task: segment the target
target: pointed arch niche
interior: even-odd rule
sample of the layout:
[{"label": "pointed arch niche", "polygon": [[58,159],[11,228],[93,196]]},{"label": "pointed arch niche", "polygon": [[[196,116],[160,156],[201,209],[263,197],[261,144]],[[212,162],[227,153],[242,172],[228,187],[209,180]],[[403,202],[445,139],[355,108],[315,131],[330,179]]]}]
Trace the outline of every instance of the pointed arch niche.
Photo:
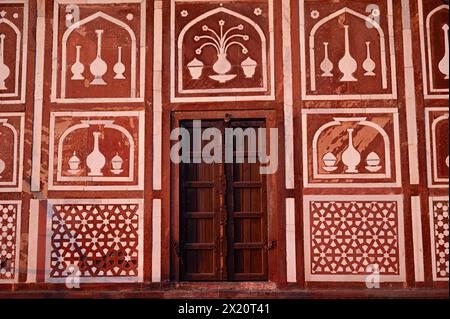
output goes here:
[{"label": "pointed arch niche", "polygon": [[[375,9],[362,3],[355,3],[354,7],[341,6],[333,1],[325,1],[319,4],[311,1],[299,0],[299,15],[301,78],[301,90],[302,100],[389,100],[397,98],[397,86],[394,29],[393,12],[393,0],[386,0],[378,5],[378,15],[374,15]],[[359,54],[353,60],[358,59],[358,66],[357,70],[345,73],[344,66],[340,67],[338,63],[343,60],[341,55],[330,57],[337,54],[334,49],[328,47],[328,41],[324,40],[324,56],[316,56],[321,49],[317,42],[331,22],[335,22],[344,16],[352,17],[352,21],[370,29],[370,41],[363,38],[358,38],[359,41],[366,41],[365,45],[359,42],[357,48],[350,48],[350,52]],[[332,68],[332,72],[323,68],[324,74],[320,79],[317,70],[320,63],[328,62],[328,68]],[[375,67],[375,73],[363,64],[372,63]],[[370,80],[371,86],[363,86],[364,79]],[[354,83],[345,87],[345,92],[339,88],[343,84]],[[358,77],[357,81],[348,77],[353,74]],[[339,79],[341,71],[347,80]],[[327,37],[336,37],[336,33],[334,32]],[[339,48],[345,46],[339,42]],[[342,36],[345,31],[342,27]],[[346,41],[346,50],[349,46]]]},{"label": "pointed arch niche", "polygon": [[[274,99],[274,50],[273,46],[274,42],[273,31],[273,0],[267,0],[268,6],[268,25],[261,26],[250,17],[229,8],[224,7],[225,4],[217,3],[218,7],[205,12],[194,18],[184,25],[178,34],[174,27],[172,28],[171,59],[171,98],[172,102],[204,101],[255,100],[270,100]],[[186,49],[185,41],[190,31],[208,18],[221,13],[240,20],[252,29],[252,33],[257,34],[259,43],[261,43],[261,48],[258,49],[258,56],[261,56],[261,61],[257,61],[261,76],[260,85],[245,87],[237,87],[191,88],[186,88],[185,73],[187,69],[185,66],[183,54]],[[177,23],[178,18],[176,7],[177,2],[185,4],[191,1],[184,1],[172,0],[171,15],[171,22],[173,26]],[[260,96],[249,96],[248,93],[265,94]],[[201,4],[193,0],[192,6]],[[188,13],[183,19],[191,18]],[[194,97],[188,97],[188,95],[197,95]],[[238,96],[243,93],[247,95]],[[227,93],[232,96],[226,96]]]},{"label": "pointed arch niche", "polygon": [[[55,0],[53,34],[52,71],[52,88],[51,101],[61,103],[96,103],[119,102],[143,102],[145,93],[145,59],[146,15],[146,0],[139,0],[109,1]],[[75,96],[71,96],[70,88],[74,85],[76,91],[85,84],[81,81],[74,84],[70,78],[71,68],[70,54],[81,51],[71,44],[71,39],[75,34],[84,39],[87,35],[77,32],[97,23],[101,23],[103,29],[108,23],[110,28],[105,28],[104,33],[117,38],[117,52],[107,47],[110,56],[114,53],[113,57],[104,58],[108,65],[106,76],[112,79],[111,72],[115,72],[114,82],[108,81],[106,85],[97,86],[93,85]],[[77,5],[79,12],[73,16],[81,15],[82,19],[69,24],[60,17],[71,12],[73,5]],[[84,61],[84,69],[81,74],[86,77],[77,78],[76,80],[84,80],[91,76],[89,60],[88,64]],[[126,76],[116,77],[118,73],[113,68],[121,62]],[[102,3],[102,11],[97,11],[96,3]],[[91,47],[84,49],[82,46],[80,50],[87,50],[92,51]],[[119,10],[116,6],[124,6]],[[122,90],[115,90],[121,87],[125,88]],[[105,47],[105,40],[101,41]],[[97,42],[92,39],[92,43]]]},{"label": "pointed arch niche", "polygon": [[[0,34],[3,34],[2,28],[5,26],[14,33],[15,52],[8,51],[8,47],[7,42],[11,40],[5,37],[4,55],[14,54],[14,71],[5,79],[7,80],[13,78],[14,88],[7,87],[7,90],[0,91],[0,104],[16,104],[25,103],[26,85],[28,42],[28,0],[17,0],[15,1],[3,1],[2,4],[14,4],[14,7],[7,7],[0,9]],[[12,70],[11,66],[8,67]],[[16,10],[20,8],[21,10]]]}]

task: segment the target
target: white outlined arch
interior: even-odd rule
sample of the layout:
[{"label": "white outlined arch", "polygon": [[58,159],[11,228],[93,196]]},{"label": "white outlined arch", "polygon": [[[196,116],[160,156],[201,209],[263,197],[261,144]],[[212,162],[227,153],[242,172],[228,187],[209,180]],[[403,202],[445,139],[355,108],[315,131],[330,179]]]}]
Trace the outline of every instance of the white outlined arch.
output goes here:
[{"label": "white outlined arch", "polygon": [[183,83],[183,43],[185,35],[189,29],[201,21],[211,16],[221,12],[235,17],[244,21],[252,26],[256,30],[260,37],[261,43],[262,61],[261,65],[263,69],[262,76],[263,74],[263,86],[258,88],[242,89],[238,90],[242,92],[250,92],[267,91],[268,87],[268,74],[267,70],[268,66],[267,45],[266,37],[263,31],[259,25],[249,18],[232,10],[222,7],[217,8],[209,11],[197,17],[191,21],[183,28],[178,37],[177,43],[178,69],[178,93],[203,93],[200,91],[216,93],[223,93],[236,91],[236,89],[212,89],[198,90],[184,90]]},{"label": "white outlined arch", "polygon": [[315,24],[310,33],[309,39],[310,55],[310,71],[311,91],[316,91],[316,85],[315,62],[315,35],[319,28],[325,24],[343,14],[347,13],[361,19],[365,22],[370,23],[378,32],[380,40],[380,52],[381,64],[382,86],[383,90],[388,88],[387,70],[387,63],[385,39],[384,32],[379,24],[374,20],[370,19],[370,17],[357,12],[349,8],[345,7],[337,11],[320,20],[317,24]]},{"label": "white outlined arch", "polygon": [[[114,124],[114,120],[82,120],[81,124],[77,124],[69,128],[60,136],[58,144],[57,153],[58,158],[57,163],[57,181],[63,182],[76,181],[104,181],[125,182],[129,182],[134,180],[135,145],[133,137],[126,129],[121,126]],[[122,133],[127,139],[129,143],[129,169],[128,176],[124,177],[91,177],[93,176],[85,177],[66,177],[62,176],[62,159],[64,142],[68,136],[78,130],[88,128],[92,125],[101,125],[107,128],[116,130]]]},{"label": "white outlined arch", "polygon": [[[430,92],[438,92],[440,93],[444,92],[448,92],[448,89],[438,89],[434,88],[433,73],[432,61],[432,57],[431,24],[431,20],[433,16],[437,13],[442,10],[449,10],[449,5],[440,5],[434,9],[427,15],[426,20],[427,45],[428,55],[428,76],[430,84]],[[423,76],[426,77],[426,75]]]},{"label": "white outlined arch", "polygon": [[[16,128],[13,125],[9,124],[7,119],[0,119],[0,125],[7,128],[8,129],[12,132],[13,138],[13,173],[12,175],[13,177],[11,181],[0,181],[0,186],[13,186],[17,184],[17,177],[18,179],[17,173],[18,169],[19,147],[19,135]],[[2,192],[3,190],[0,187],[0,189]]]},{"label": "white outlined arch", "polygon": [[448,113],[440,116],[433,120],[431,127],[432,150],[432,155],[433,175],[434,181],[439,182],[448,182],[448,179],[444,178],[440,178],[438,175],[438,169],[437,154],[438,156],[437,149],[437,143],[436,126],[441,122],[445,121],[445,120],[449,121],[449,115]]},{"label": "white outlined arch", "polygon": [[[389,136],[383,128],[374,122],[368,121],[364,117],[358,118],[350,118],[334,118],[334,121],[329,122],[321,126],[315,133],[312,140],[312,155],[313,173],[313,177],[318,179],[323,178],[329,179],[338,178],[343,178],[347,179],[350,178],[354,179],[373,178],[391,178],[391,166],[390,143]],[[317,151],[318,149],[317,144],[322,133],[329,128],[335,126],[341,126],[343,122],[358,122],[356,124],[373,128],[381,134],[384,142],[385,164],[385,174],[370,174],[364,173],[352,175],[346,174],[320,174],[318,168],[319,164]]]},{"label": "white outlined arch", "polygon": [[0,94],[0,97],[14,97],[18,96],[19,92],[19,83],[20,69],[21,47],[21,42],[22,34],[18,27],[13,23],[9,20],[5,18],[0,18],[0,24],[5,24],[9,26],[15,32],[16,36],[16,52],[15,67],[14,92],[12,93]]},{"label": "white outlined arch", "polygon": [[128,25],[121,21],[109,15],[100,11],[70,26],[63,35],[62,40],[62,55],[61,82],[61,98],[64,99],[66,98],[66,80],[67,58],[67,42],[70,35],[78,28],[86,24],[99,18],[102,18],[118,26],[127,31],[130,36],[131,40],[131,79],[130,98],[135,98],[136,96],[137,78],[136,73],[137,75],[136,69],[137,59],[136,52],[137,54],[136,36],[132,29]]}]

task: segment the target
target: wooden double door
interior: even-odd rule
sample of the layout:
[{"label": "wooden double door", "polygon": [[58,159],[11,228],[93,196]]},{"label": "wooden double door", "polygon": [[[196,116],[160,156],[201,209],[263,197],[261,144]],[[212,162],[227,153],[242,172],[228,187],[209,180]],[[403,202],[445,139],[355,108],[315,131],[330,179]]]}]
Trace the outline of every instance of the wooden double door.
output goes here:
[{"label": "wooden double door", "polygon": [[[191,149],[191,163],[180,164],[179,181],[179,233],[175,248],[180,280],[185,281],[266,281],[268,277],[268,252],[271,248],[267,238],[267,194],[266,176],[259,173],[260,162],[257,156],[254,163],[248,158],[252,149],[248,137],[244,139],[243,157],[244,163],[236,163],[236,156],[238,151],[235,137],[233,147],[228,143],[228,150],[233,151],[234,163],[225,163],[225,128],[254,129],[254,132],[265,125],[264,121],[256,121],[223,120],[221,121],[202,121],[202,130],[215,127],[222,137],[220,151],[222,155],[222,163],[205,163],[205,156],[199,161],[199,152]],[[192,146],[194,142],[193,122],[180,122],[190,133]],[[202,141],[202,149],[211,141]]]}]

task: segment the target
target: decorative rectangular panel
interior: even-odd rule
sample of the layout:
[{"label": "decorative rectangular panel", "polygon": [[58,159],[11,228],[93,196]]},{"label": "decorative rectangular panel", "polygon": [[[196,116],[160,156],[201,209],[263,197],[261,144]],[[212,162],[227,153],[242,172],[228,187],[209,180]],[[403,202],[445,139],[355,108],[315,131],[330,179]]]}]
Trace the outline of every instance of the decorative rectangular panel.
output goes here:
[{"label": "decorative rectangular panel", "polygon": [[449,5],[439,0],[418,0],[419,12],[420,34],[420,40],[422,59],[422,70],[424,89],[424,94],[426,99],[448,99],[449,87],[449,23],[448,19],[449,13]]},{"label": "decorative rectangular panel", "polygon": [[448,188],[449,178],[449,114],[448,107],[440,107],[438,108],[428,108],[425,110],[426,138],[427,162],[428,186],[431,188]]},{"label": "decorative rectangular panel", "polygon": [[303,126],[303,149],[305,153],[303,157],[304,177],[305,187],[331,187],[335,188],[348,187],[387,187],[400,186],[401,181],[398,114],[396,109],[303,109],[302,114]]},{"label": "decorative rectangular panel", "polygon": [[0,2],[0,104],[16,104],[25,102],[27,65],[28,19],[28,0],[18,0],[16,1],[4,1]]},{"label": "decorative rectangular panel", "polygon": [[449,281],[449,197],[431,197],[429,201],[430,215],[430,222],[431,246],[433,270],[433,280],[438,281]]},{"label": "decorative rectangular panel", "polygon": [[393,17],[393,9],[392,0],[367,2],[359,1],[316,1],[300,0],[300,41],[302,97],[305,100],[357,100],[380,99],[397,99]]},{"label": "decorative rectangular panel", "polygon": [[136,111],[129,111],[125,112],[57,112],[51,113],[50,139],[49,182],[49,189],[54,190],[139,190],[143,189],[144,162],[144,112]]},{"label": "decorative rectangular panel", "polygon": [[22,192],[23,159],[24,137],[24,113],[0,113],[0,192]]},{"label": "decorative rectangular panel", "polygon": [[380,282],[390,282],[405,281],[404,259],[403,208],[402,196],[350,196],[336,195],[334,196],[308,196],[304,197],[305,235],[305,264],[307,281],[336,281],[365,282],[368,276],[377,271],[380,276]]},{"label": "decorative rectangular panel", "polygon": [[54,5],[53,56],[52,101],[61,103],[102,102],[143,102],[145,85],[145,44],[146,24],[146,0],[110,1],[56,0]]},{"label": "decorative rectangular panel", "polygon": [[274,57],[273,0],[249,1],[206,1],[208,2],[171,0],[171,96],[172,102],[224,101],[249,100],[273,100],[275,91],[274,82]]},{"label": "decorative rectangular panel", "polygon": [[21,201],[4,201],[0,200],[0,284],[17,282],[19,273],[19,257],[20,241]]},{"label": "decorative rectangular panel", "polygon": [[104,199],[100,200],[50,200],[48,204],[46,266],[46,282],[66,282],[68,275],[74,273],[79,275],[81,283],[86,282],[135,282],[142,281],[143,275],[143,201],[139,199]]}]

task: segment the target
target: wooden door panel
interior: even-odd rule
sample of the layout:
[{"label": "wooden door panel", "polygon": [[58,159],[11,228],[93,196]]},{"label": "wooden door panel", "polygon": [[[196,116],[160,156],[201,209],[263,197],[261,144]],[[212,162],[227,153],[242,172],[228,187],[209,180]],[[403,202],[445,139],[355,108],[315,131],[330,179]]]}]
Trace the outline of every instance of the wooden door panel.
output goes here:
[{"label": "wooden door panel", "polygon": [[[267,280],[268,273],[267,268],[267,223],[266,190],[266,181],[265,176],[259,173],[260,164],[254,153],[250,154],[249,151],[255,151],[258,149],[249,147],[247,138],[243,141],[245,146],[243,155],[239,150],[234,149],[235,159],[237,155],[244,157],[244,163],[227,164],[227,177],[228,185],[227,189],[228,215],[228,262],[229,280],[240,281],[244,280],[248,281]],[[233,122],[232,127],[240,127],[244,129],[264,127],[264,123],[257,121],[241,121],[237,122]],[[253,155],[252,160],[249,160],[249,156]],[[252,163],[254,157],[257,163]]]},{"label": "wooden door panel", "polygon": [[[220,255],[218,250],[219,244],[220,199],[219,197],[220,177],[220,164],[192,163],[185,163],[180,166],[180,223],[181,257],[180,264],[182,280],[196,280],[201,281],[214,280],[220,280],[221,276],[219,264],[219,259]],[[183,126],[190,131],[191,139],[193,136],[191,122],[186,122]],[[192,160],[194,155],[191,151],[190,157]]]},{"label": "wooden door panel", "polygon": [[[267,280],[267,252],[265,248],[267,243],[267,217],[265,176],[259,174],[260,163],[250,163],[248,159],[248,145],[245,139],[245,151],[239,154],[245,157],[244,163],[229,164],[215,163],[211,164],[199,163],[180,164],[180,232],[181,250],[180,267],[182,280],[209,281],[213,280],[248,281]],[[202,121],[203,128],[216,127],[224,134],[225,126],[224,121]],[[241,128],[264,126],[263,122],[239,122],[231,124]],[[190,131],[192,136],[192,122],[186,122],[184,127]],[[210,141],[203,141],[204,145]]]}]

